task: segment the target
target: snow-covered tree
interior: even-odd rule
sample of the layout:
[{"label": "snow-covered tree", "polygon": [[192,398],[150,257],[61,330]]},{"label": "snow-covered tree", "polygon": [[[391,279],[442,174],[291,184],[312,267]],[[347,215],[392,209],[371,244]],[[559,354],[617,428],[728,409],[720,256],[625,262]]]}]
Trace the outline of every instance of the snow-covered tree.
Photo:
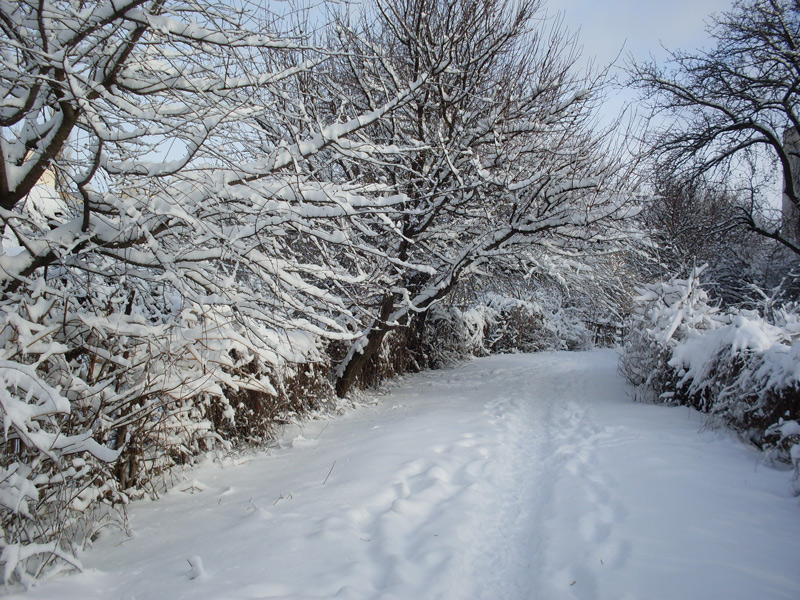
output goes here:
[{"label": "snow-covered tree", "polygon": [[4,580],[36,577],[56,555],[64,556],[83,523],[86,540],[92,535],[93,519],[79,516],[104,502],[124,502],[124,490],[150,485],[153,476],[221,440],[209,421],[209,409],[231,422],[238,408],[228,401],[233,392],[249,390],[267,397],[275,396],[274,369],[282,364],[322,361],[322,339],[351,338],[347,325],[354,320],[336,288],[357,285],[367,277],[353,259],[370,246],[347,235],[363,212],[371,222],[403,200],[382,185],[320,179],[312,171],[310,157],[345,142],[347,136],[376,121],[414,94],[420,83],[410,80],[378,104],[345,120],[310,121],[297,82],[329,58],[254,4],[246,2],[215,4],[199,0],[24,0],[0,5],[0,216],[3,232],[0,260],[0,414],[4,422],[0,485],[0,546]]},{"label": "snow-covered tree", "polygon": [[384,270],[385,292],[374,297],[371,321],[340,363],[337,373],[337,393],[344,394],[356,383],[379,350],[386,334],[445,297],[463,277],[510,259],[527,262],[533,269],[546,255],[578,253],[589,242],[609,239],[604,224],[625,215],[626,195],[612,192],[618,168],[602,135],[596,134],[591,112],[599,94],[600,77],[576,73],[574,43],[555,22],[544,21],[541,1],[507,2],[500,0],[377,0],[362,21],[352,24],[342,20],[337,27],[339,49],[344,55],[335,73],[346,84],[349,111],[362,113],[396,95],[408,81],[425,80],[411,100],[363,132],[371,138],[408,151],[366,166],[342,160],[341,169],[393,187],[408,198],[402,216],[392,224],[399,235],[385,238],[384,252],[396,260]]}]

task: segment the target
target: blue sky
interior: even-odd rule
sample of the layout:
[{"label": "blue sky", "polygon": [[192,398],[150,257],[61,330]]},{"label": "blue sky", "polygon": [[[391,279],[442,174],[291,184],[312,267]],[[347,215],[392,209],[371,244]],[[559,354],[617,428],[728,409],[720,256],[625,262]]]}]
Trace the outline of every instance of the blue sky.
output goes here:
[{"label": "blue sky", "polygon": [[[630,57],[638,61],[646,60],[652,55],[662,65],[668,56],[662,45],[672,50],[694,51],[699,48],[712,49],[714,45],[706,31],[706,26],[712,13],[727,12],[732,6],[734,0],[618,0],[545,0],[545,8],[550,15],[561,13],[566,27],[572,32],[577,32],[584,58],[596,57],[597,66],[607,65],[620,55],[617,63],[621,68]],[[599,108],[601,121],[613,120],[628,102],[635,102],[637,95],[633,90],[616,89],[607,95],[604,104]],[[767,193],[776,207],[780,207],[781,183],[775,180],[773,191]],[[618,68],[616,72],[624,82],[625,77]]]},{"label": "blue sky", "polygon": [[705,24],[712,13],[718,13],[731,7],[733,0],[547,0],[545,7],[549,13],[563,12],[565,24],[573,32],[580,28],[579,38],[586,57],[597,56],[600,65],[609,63],[623,50],[623,58],[629,54],[640,60],[646,58],[651,52],[658,60],[666,57],[661,44],[671,49],[693,50],[700,47],[709,45]]},{"label": "blue sky", "polygon": [[[669,56],[664,49],[692,51],[702,47],[711,48],[713,44],[705,30],[711,14],[729,10],[734,0],[625,0],[545,0],[544,7],[548,15],[560,14],[569,32],[578,34],[578,41],[582,49],[582,60],[594,59],[596,67],[603,67],[617,60],[612,73],[621,83],[628,79],[622,69],[630,59],[641,61],[654,57],[662,65]],[[617,88],[609,93],[599,111],[601,122],[612,122],[625,107],[635,108],[638,93],[633,90]]]}]

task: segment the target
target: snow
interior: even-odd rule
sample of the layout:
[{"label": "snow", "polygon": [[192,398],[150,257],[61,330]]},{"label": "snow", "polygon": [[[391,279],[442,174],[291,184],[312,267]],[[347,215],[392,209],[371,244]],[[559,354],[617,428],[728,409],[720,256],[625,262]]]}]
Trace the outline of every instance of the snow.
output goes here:
[{"label": "snow", "polygon": [[157,502],[136,502],[129,508],[133,537],[109,530],[81,557],[84,573],[54,579],[10,598],[30,600],[155,599],[343,598],[348,599],[678,599],[693,598],[758,599],[800,598],[800,501],[792,495],[788,472],[765,467],[761,456],[727,433],[704,430],[702,417],[689,409],[632,403],[617,369],[617,354],[607,351],[497,356],[475,360],[467,365],[408,377],[374,402],[328,420],[317,420],[286,430],[279,447],[251,456],[208,462],[184,474],[186,478]]}]

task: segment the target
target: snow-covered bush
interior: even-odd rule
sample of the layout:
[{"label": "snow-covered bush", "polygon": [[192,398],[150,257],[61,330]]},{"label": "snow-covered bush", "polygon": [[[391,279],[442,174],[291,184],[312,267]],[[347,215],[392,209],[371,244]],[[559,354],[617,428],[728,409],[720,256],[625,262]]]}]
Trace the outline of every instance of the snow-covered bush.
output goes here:
[{"label": "snow-covered bush", "polygon": [[770,457],[790,463],[793,471],[792,479],[796,493],[800,495],[800,423],[796,420],[785,420],[781,418],[767,429],[765,433],[765,447]]},{"label": "snow-covered bush", "polygon": [[800,439],[793,423],[800,418],[800,312],[793,302],[780,307],[771,306],[761,312],[732,308],[723,313],[708,305],[695,270],[689,279],[647,286],[636,300],[621,364],[622,373],[637,387],[637,397],[690,405],[709,414],[712,420],[732,427],[741,432],[751,441],[768,450],[772,456],[797,465]]},{"label": "snow-covered bush", "polygon": [[593,347],[593,335],[586,322],[587,313],[578,306],[561,306],[558,297],[538,293],[535,299],[523,300],[498,293],[485,293],[469,307],[437,305],[429,311],[425,321],[424,338],[424,354],[428,365],[434,368],[473,356],[482,356],[499,353],[535,352],[557,350],[581,350]]},{"label": "snow-covered bush", "polygon": [[489,351],[493,353],[526,352],[535,352],[549,350],[581,350],[590,348],[593,344],[592,335],[585,321],[586,315],[580,306],[564,305],[559,297],[541,293],[528,300],[523,300],[495,294],[487,294],[484,299],[486,307],[493,312],[494,317],[488,321],[486,335]]},{"label": "snow-covered bush", "polygon": [[[231,442],[252,443],[270,437],[276,425],[320,407],[333,396],[328,371],[324,363],[322,340],[306,331],[278,335],[258,321],[238,319],[229,306],[173,305],[169,310],[152,305],[153,298],[124,292],[95,277],[92,299],[78,298],[59,289],[59,280],[41,281],[36,293],[0,306],[0,417],[3,421],[3,453],[0,462],[0,559],[3,581],[17,580],[27,585],[45,571],[57,571],[56,559],[75,567],[74,548],[90,541],[98,528],[114,521],[118,509],[131,497],[157,494],[170,482],[172,468],[193,463],[199,455],[213,448],[228,448]],[[106,314],[95,307],[126,303],[123,310]],[[262,342],[272,336],[269,347]]]},{"label": "snow-covered bush", "polygon": [[54,561],[76,566],[72,545],[91,536],[101,520],[103,508],[125,499],[110,472],[110,463],[118,457],[120,451],[105,446],[94,438],[92,428],[95,415],[90,415],[88,427],[86,410],[71,401],[76,387],[71,375],[68,347],[54,338],[56,327],[45,319],[55,303],[43,294],[34,299],[19,297],[15,307],[0,311],[0,417],[3,423],[0,460],[0,564],[4,584],[13,579],[28,584]]},{"label": "snow-covered bush", "polygon": [[748,434],[749,438],[760,445],[764,445],[767,429],[782,419],[795,419],[800,417],[800,331],[796,313],[780,326],[770,323],[753,311],[730,311],[728,324],[706,334],[689,339],[675,347],[668,365],[679,372],[677,388],[687,396],[689,403],[720,418],[726,423]]},{"label": "snow-covered bush", "polygon": [[488,326],[496,318],[496,312],[484,305],[467,308],[438,304],[430,309],[426,317],[423,337],[424,351],[429,367],[436,368],[456,363],[470,357],[487,355],[490,351],[487,346],[486,333]]},{"label": "snow-covered bush", "polygon": [[675,277],[666,282],[645,285],[637,290],[639,295],[635,298],[628,321],[620,368],[623,375],[635,386],[637,399],[675,401],[675,385],[677,374],[669,364],[674,349],[678,344],[702,331],[714,330],[724,324],[725,319],[716,308],[708,304],[708,296],[701,286],[698,278],[703,268],[695,268],[686,279]]},{"label": "snow-covered bush", "polygon": [[[326,355],[322,340],[296,331],[292,336],[287,336],[285,351],[268,362],[262,357],[249,356],[249,361],[237,367],[239,374],[245,374],[258,384],[250,385],[224,386],[225,403],[215,402],[211,407],[210,416],[214,429],[228,442],[239,446],[264,443],[274,438],[281,425],[303,418],[312,412],[334,406],[335,400],[331,378],[330,358]],[[238,352],[234,350],[232,355],[237,356]]]}]

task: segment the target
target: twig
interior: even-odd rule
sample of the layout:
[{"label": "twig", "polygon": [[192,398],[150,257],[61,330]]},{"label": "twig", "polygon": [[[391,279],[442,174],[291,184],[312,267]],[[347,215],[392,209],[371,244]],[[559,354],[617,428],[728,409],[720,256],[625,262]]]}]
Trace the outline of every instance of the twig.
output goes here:
[{"label": "twig", "polygon": [[322,485],[324,486],[326,483],[332,471],[335,466],[336,462],[336,460],[335,459],[324,481]]},{"label": "twig", "polygon": [[330,422],[331,421],[328,421],[323,428],[317,435],[314,439],[316,441],[327,428]]},{"label": "twig", "polygon": [[284,496],[282,492],[273,504],[273,506],[277,505],[278,502],[283,499],[287,499],[288,500],[293,499],[293,493],[289,492],[287,496]]}]

